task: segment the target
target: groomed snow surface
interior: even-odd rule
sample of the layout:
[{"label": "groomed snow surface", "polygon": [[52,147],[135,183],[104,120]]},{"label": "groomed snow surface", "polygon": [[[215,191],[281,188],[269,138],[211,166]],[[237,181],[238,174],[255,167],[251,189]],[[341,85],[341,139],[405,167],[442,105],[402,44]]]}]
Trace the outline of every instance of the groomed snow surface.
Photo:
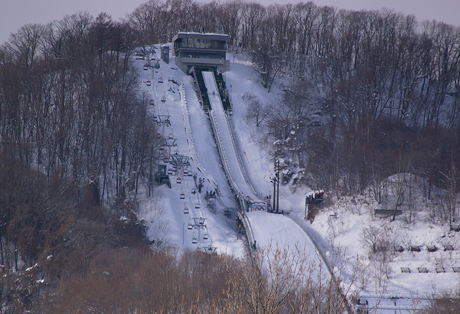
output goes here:
[{"label": "groomed snow surface", "polygon": [[[448,227],[432,223],[422,207],[417,212],[414,223],[408,224],[399,216],[395,222],[373,217],[372,212],[377,206],[371,195],[339,199],[333,206],[322,210],[311,224],[303,219],[305,215],[305,196],[312,191],[307,188],[298,188],[293,193],[289,186],[281,186],[280,197],[280,208],[286,212],[287,216],[257,212],[248,213],[258,248],[267,245],[290,246],[301,245],[315,251],[313,243],[306,235],[305,229],[326,257],[334,253],[342,256],[343,277],[350,279],[357,259],[362,263],[361,273],[366,275],[367,280],[354,283],[357,289],[362,289],[362,304],[367,300],[371,308],[382,295],[386,298],[379,303],[378,313],[406,312],[413,305],[409,297],[426,304],[426,298],[435,292],[451,291],[457,287],[460,281],[459,273],[454,273],[452,267],[460,266],[460,256],[459,233],[448,232]],[[183,176],[181,182],[177,184],[177,173],[171,175],[171,190],[166,185],[157,188],[154,196],[142,198],[141,217],[147,222],[149,238],[155,241],[153,245],[168,245],[183,249],[201,249],[213,246],[218,254],[231,254],[239,258],[246,257],[245,241],[236,233],[235,216],[229,218],[224,215],[225,210],[237,210],[238,206],[227,183],[216,148],[208,118],[201,108],[191,77],[186,75],[175,66],[174,57],[170,57],[169,65],[160,60],[160,69],[143,70],[144,61],[133,61],[138,67],[142,88],[156,104],[149,107],[152,115],[170,115],[171,126],[164,127],[164,137],[171,135],[176,139],[177,147],[172,147],[171,152],[189,156],[192,176]],[[259,75],[245,56],[228,54],[228,58],[231,62],[231,70],[223,74],[233,102],[232,122],[243,162],[256,191],[261,195],[270,195],[272,190],[270,178],[273,174],[273,163],[265,149],[259,148],[258,139],[261,131],[246,120],[246,107],[241,97],[247,92],[251,92],[263,103],[273,102],[281,92],[275,85],[269,95],[260,83]],[[421,252],[410,252],[392,253],[383,270],[380,263],[369,261],[369,249],[362,240],[363,227],[373,226],[393,242],[406,248],[411,245],[421,245]],[[206,207],[205,193],[218,190],[217,213],[210,212]],[[428,252],[425,245],[435,245],[442,250]],[[200,179],[203,183],[202,193],[192,193],[192,188],[197,190]],[[202,222],[201,227],[189,229],[200,217]],[[446,273],[436,273],[435,267],[445,266]],[[455,251],[445,251],[441,248],[450,243]],[[418,267],[426,267],[429,273],[418,273]],[[401,273],[401,267],[410,268],[410,273]],[[384,270],[386,276],[377,276]],[[146,81],[152,81],[151,86],[147,86]],[[185,199],[180,198],[181,193],[185,194]],[[186,206],[189,214],[183,213]],[[319,258],[317,254],[310,254],[315,258]],[[161,76],[163,83],[158,83]],[[161,52],[157,49],[157,57]],[[160,101],[165,96],[165,102]]]},{"label": "groomed snow surface", "polygon": [[230,131],[228,126],[223,107],[214,76],[213,72],[202,72],[205,85],[207,89],[208,96],[214,116],[218,130],[218,135],[222,144],[223,149],[225,152],[226,159],[225,161],[228,165],[230,169],[233,182],[234,182],[238,189],[238,191],[253,200],[258,202],[258,196],[254,194],[251,188],[246,181],[238,163],[237,153],[234,148]]}]

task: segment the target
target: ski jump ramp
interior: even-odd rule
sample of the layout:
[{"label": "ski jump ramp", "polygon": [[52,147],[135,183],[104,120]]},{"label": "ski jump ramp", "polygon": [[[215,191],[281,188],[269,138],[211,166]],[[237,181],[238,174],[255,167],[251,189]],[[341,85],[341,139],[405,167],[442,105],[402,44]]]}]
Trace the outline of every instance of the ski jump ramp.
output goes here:
[{"label": "ski jump ramp", "polygon": [[239,199],[241,207],[246,213],[239,216],[243,222],[247,231],[250,250],[252,250],[260,246],[264,247],[271,246],[283,247],[290,246],[299,246],[312,253],[313,260],[318,257],[319,252],[310,238],[294,221],[282,215],[272,214],[262,210],[260,211],[254,210],[254,204],[266,204],[262,202],[260,197],[253,187],[246,173],[237,148],[231,126],[226,114],[223,109],[222,102],[218,91],[214,73],[202,71],[202,73],[208,96],[211,106],[210,116],[212,127],[214,131],[223,166],[227,176],[229,183]]},{"label": "ski jump ramp", "polygon": [[241,161],[231,127],[224,111],[222,103],[213,72],[207,72],[203,71],[202,73],[211,107],[210,117],[216,138],[222,161],[229,183],[239,199],[244,209],[252,207],[263,206],[262,210],[266,210],[266,203],[262,201],[260,197],[253,187],[246,173],[244,166]]},{"label": "ski jump ramp", "polygon": [[304,246],[309,252],[317,252],[314,245],[307,234],[293,221],[282,215],[272,214],[262,210],[258,211],[253,208],[248,207],[255,204],[266,204],[262,202],[260,197],[253,187],[245,172],[244,166],[239,157],[239,152],[236,146],[230,123],[224,111],[213,72],[206,72],[202,71],[203,77],[207,91],[211,106],[210,118],[225,171],[229,182],[240,201],[240,205],[246,211],[250,211],[239,217],[243,222],[248,233],[248,239],[250,243],[250,248],[254,249],[256,240],[261,246],[267,246],[269,241],[273,246],[299,245]]},{"label": "ski jump ramp", "polygon": [[[296,222],[282,215],[272,214],[266,211],[267,205],[253,187],[247,175],[236,144],[231,124],[224,109],[213,72],[202,71],[202,73],[211,107],[210,118],[221,159],[228,181],[238,198],[244,213],[239,215],[247,231],[250,253],[259,248],[271,250],[276,249],[286,249],[293,252],[302,252],[308,256],[307,260],[317,266],[316,271],[328,278],[333,277],[331,269],[316,245],[309,236]],[[261,210],[254,210],[261,206],[266,206]]]}]

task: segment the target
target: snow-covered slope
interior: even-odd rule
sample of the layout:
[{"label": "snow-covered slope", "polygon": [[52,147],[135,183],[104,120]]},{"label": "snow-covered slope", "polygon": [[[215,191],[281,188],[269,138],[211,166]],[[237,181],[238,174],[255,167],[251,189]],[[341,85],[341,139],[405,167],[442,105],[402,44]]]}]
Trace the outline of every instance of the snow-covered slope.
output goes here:
[{"label": "snow-covered slope", "polygon": [[[171,153],[176,153],[190,157],[192,176],[183,176],[180,184],[177,180],[177,173],[171,175],[172,187],[160,186],[153,197],[147,198],[141,206],[142,210],[141,216],[146,220],[149,226],[148,235],[154,242],[162,241],[162,245],[167,245],[183,248],[197,249],[211,246],[216,248],[218,253],[227,253],[242,257],[245,253],[244,245],[232,228],[231,222],[221,212],[227,208],[233,208],[237,206],[229,189],[218,158],[207,117],[201,109],[194,90],[191,77],[187,76],[175,67],[173,59],[169,65],[160,60],[160,69],[153,69],[143,70],[144,61],[133,61],[138,66],[143,88],[150,98],[154,100],[155,105],[150,107],[152,117],[160,115],[170,116],[171,126],[165,125],[164,132],[165,137],[171,136],[175,139],[177,146],[172,148]],[[218,206],[221,214],[212,214],[206,207],[205,193],[214,191],[218,188],[220,195]],[[188,229],[189,224],[194,225],[198,218],[204,219],[204,224],[198,228]],[[198,193],[198,184],[201,178],[203,183],[202,194]],[[184,213],[185,206],[190,213]],[[191,242],[197,237],[197,243]],[[149,87],[147,81],[152,81]],[[196,193],[191,193],[194,188]],[[180,198],[184,193],[184,199]],[[165,101],[161,101],[163,96]]]},{"label": "snow-covered slope", "polygon": [[[417,199],[415,206],[415,221],[408,224],[405,217],[399,216],[395,222],[373,216],[373,210],[380,207],[371,195],[367,195],[337,199],[331,195],[327,196],[334,199],[334,206],[326,208],[320,212],[312,224],[304,220],[305,214],[305,196],[312,191],[307,188],[297,188],[295,193],[289,186],[282,186],[280,193],[280,208],[291,213],[287,216],[293,218],[307,230],[324,252],[330,251],[332,247],[341,251],[345,263],[346,277],[353,273],[353,266],[359,258],[363,268],[360,272],[366,275],[367,284],[363,287],[358,285],[359,289],[364,288],[362,294],[369,297],[370,303],[375,302],[370,296],[403,297],[409,298],[417,296],[422,303],[435,292],[453,290],[460,284],[460,274],[453,271],[453,267],[460,267],[460,232],[449,232],[449,226],[436,223],[429,218],[430,212],[436,204],[429,202],[423,192],[426,188],[419,184],[419,193],[413,192],[413,197]],[[233,121],[241,149],[249,174],[253,179],[256,189],[270,193],[272,187],[269,180],[273,165],[265,149],[259,149],[258,141],[261,137],[259,128],[249,125],[245,118],[246,110],[245,105],[238,106],[233,107]],[[231,71],[226,73],[227,84],[233,87],[232,98],[235,103],[243,104],[242,97],[248,90],[263,102],[273,102],[280,92],[275,87],[270,94],[263,90],[257,73],[242,55],[233,57],[237,63],[231,63]],[[370,226],[376,226],[393,241],[389,247],[393,251],[393,245],[400,245],[406,249],[403,253],[389,252],[390,259],[380,264],[387,268],[386,273],[379,269],[378,262],[369,258],[369,247],[362,243],[363,230]],[[412,245],[421,245],[421,252],[411,252],[407,250]],[[392,311],[408,304],[399,299]],[[428,252],[427,245],[436,245],[437,252]],[[453,245],[454,251],[444,251],[444,245]],[[401,273],[401,267],[409,267],[412,273]],[[447,273],[436,273],[436,267],[444,267]],[[429,273],[419,273],[418,267],[426,267]],[[379,277],[384,278],[379,283]]]},{"label": "snow-covered slope", "polygon": [[[391,223],[373,216],[372,211],[377,205],[370,196],[337,199],[335,205],[321,211],[312,223],[305,221],[305,195],[312,191],[307,188],[297,188],[294,193],[289,186],[281,186],[279,207],[304,228],[309,228],[309,233],[324,252],[331,251],[331,246],[341,249],[344,260],[345,277],[349,276],[358,258],[362,264],[362,273],[367,275],[367,281],[355,285],[364,290],[362,294],[372,304],[377,296],[409,297],[417,295],[422,299],[435,291],[452,289],[460,283],[459,274],[453,272],[452,267],[460,266],[458,233],[449,233],[447,227],[429,221],[421,206],[415,223],[407,224],[401,219]],[[237,235],[233,224],[234,218],[226,218],[222,212],[227,208],[234,208],[238,206],[229,188],[222,168],[206,114],[201,110],[191,78],[176,68],[172,57],[169,65],[161,61],[161,69],[142,71],[143,61],[136,61],[142,81],[152,80],[152,86],[143,87],[155,100],[156,105],[149,108],[157,114],[171,114],[171,127],[165,128],[165,135],[172,133],[178,145],[174,150],[191,157],[191,167],[197,181],[192,176],[183,178],[183,183],[176,184],[176,176],[172,176],[172,188],[160,187],[155,198],[145,198],[142,215],[149,225],[149,236],[153,239],[164,239],[167,244],[181,248],[196,248],[210,245],[216,247],[218,253],[227,253],[242,257],[245,253],[244,243]],[[231,70],[223,74],[233,100],[233,112],[232,121],[243,162],[257,192],[269,196],[272,190],[270,178],[273,174],[273,164],[266,150],[259,147],[259,129],[250,125],[246,120],[246,108],[241,96],[250,91],[264,103],[273,101],[280,92],[275,85],[269,95],[261,85],[258,74],[247,60],[240,55],[231,56]],[[410,244],[422,245],[422,251],[392,254],[391,260],[379,264],[369,259],[368,249],[362,240],[363,228],[373,225],[383,230],[405,248]],[[272,238],[272,234],[281,234],[284,242],[299,242],[299,237],[293,228],[284,224],[286,216],[277,227],[267,231],[256,226],[253,230],[260,245]],[[206,209],[203,194],[218,188],[220,194],[216,215]],[[192,243],[193,236],[198,236],[198,229],[187,230],[188,223],[199,217],[205,218],[206,229],[200,229],[201,238],[196,245]],[[394,311],[407,307],[410,302],[399,298],[397,303],[388,301],[383,302]],[[190,194],[200,178],[204,179],[203,193]],[[427,251],[426,244],[436,244],[441,250],[432,253]],[[446,273],[436,273],[435,268],[441,264],[446,266]],[[455,251],[443,251],[443,244],[453,244]],[[264,220],[259,214],[251,214],[251,221]],[[427,267],[429,273],[419,273],[417,267]],[[401,273],[401,267],[409,267],[412,273]],[[182,213],[185,205],[191,210],[189,214]],[[203,230],[207,231],[209,238],[203,240]],[[200,208],[195,209],[195,203],[200,203]],[[183,191],[185,199],[178,197]],[[159,77],[163,77],[163,83],[158,82]],[[377,272],[385,271],[384,277]],[[160,102],[164,95],[167,101]]]}]

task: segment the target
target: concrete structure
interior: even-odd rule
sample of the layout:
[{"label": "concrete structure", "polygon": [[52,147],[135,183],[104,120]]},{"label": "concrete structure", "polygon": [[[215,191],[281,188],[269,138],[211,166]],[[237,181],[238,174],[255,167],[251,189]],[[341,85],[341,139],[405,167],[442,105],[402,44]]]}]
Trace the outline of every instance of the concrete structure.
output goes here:
[{"label": "concrete structure", "polygon": [[176,65],[183,71],[188,74],[189,71],[194,65],[195,69],[208,70],[211,68],[217,68],[223,72],[224,72],[230,69],[230,64],[229,60],[226,60],[226,54],[228,35],[224,34],[204,33],[180,32],[173,38],[172,54],[176,57]]}]

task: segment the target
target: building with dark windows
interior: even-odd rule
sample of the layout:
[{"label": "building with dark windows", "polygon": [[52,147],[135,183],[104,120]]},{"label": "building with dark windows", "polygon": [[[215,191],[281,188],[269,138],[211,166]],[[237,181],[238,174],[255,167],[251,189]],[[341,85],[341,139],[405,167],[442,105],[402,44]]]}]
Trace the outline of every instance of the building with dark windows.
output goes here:
[{"label": "building with dark windows", "polygon": [[192,67],[203,70],[212,68],[216,68],[224,72],[230,70],[230,65],[229,60],[226,60],[226,55],[228,35],[224,34],[205,33],[179,32],[173,39],[172,53],[175,58],[176,65],[187,74]]}]

